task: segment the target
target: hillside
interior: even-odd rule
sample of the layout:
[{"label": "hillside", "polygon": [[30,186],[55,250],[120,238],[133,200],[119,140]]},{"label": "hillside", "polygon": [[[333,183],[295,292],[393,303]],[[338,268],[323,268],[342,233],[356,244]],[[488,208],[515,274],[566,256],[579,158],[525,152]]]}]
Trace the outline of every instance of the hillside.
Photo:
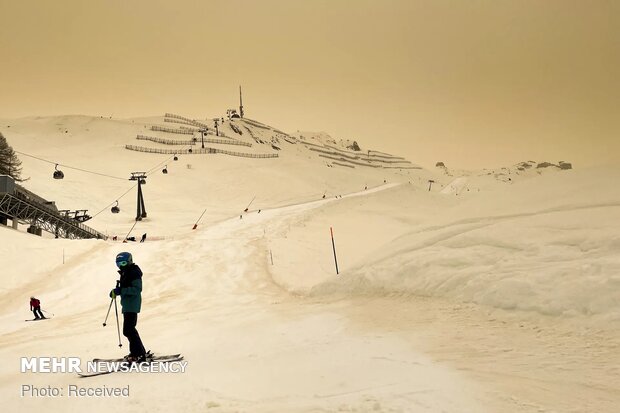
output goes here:
[{"label": "hillside", "polygon": [[[203,154],[201,139],[174,145],[194,135],[156,130],[184,126],[158,117],[122,120],[81,116],[0,120],[0,129],[23,161],[24,186],[65,209],[87,209],[94,217],[86,224],[119,240],[63,240],[0,227],[0,251],[4,266],[0,299],[0,354],[2,358],[0,393],[8,411],[105,411],[111,406],[96,399],[19,397],[21,386],[130,386],[131,394],[122,411],[285,411],[488,412],[615,411],[620,400],[620,392],[614,384],[620,345],[618,290],[620,190],[616,186],[620,167],[570,169],[516,165],[489,171],[459,171],[446,168],[423,169],[410,160],[321,132],[285,132],[255,120],[226,121],[218,126],[225,136],[207,135]],[[74,374],[19,373],[20,356],[78,356],[83,358],[123,356],[127,349],[119,349],[115,321],[101,327],[117,275],[113,257],[121,250],[129,250],[144,272],[143,309],[137,326],[146,346],[159,354],[182,352],[189,364],[186,374],[119,373],[80,381]],[[128,176],[135,171],[149,172],[143,190],[148,217],[136,223],[136,188]],[[46,322],[26,323],[29,296],[36,295],[54,318]],[[132,236],[149,235],[144,243],[120,243],[130,230]],[[51,178],[56,162],[66,175],[61,181]],[[127,145],[173,153],[156,153],[127,149]],[[256,155],[277,155],[269,157],[236,156],[222,151]],[[205,208],[207,212],[195,231],[191,228]],[[333,247],[337,253],[339,275],[335,270]],[[117,199],[121,213],[110,213]],[[237,143],[214,142],[219,138]]]},{"label": "hillside", "polygon": [[[80,116],[29,118],[2,122],[5,135],[16,151],[53,162],[48,164],[32,157],[20,155],[25,175],[31,179],[23,185],[65,209],[88,209],[94,219],[88,224],[101,231],[117,235],[130,228],[135,216],[135,182],[122,182],[134,171],[150,171],[144,190],[145,203],[150,218],[137,226],[137,230],[160,236],[167,236],[191,226],[206,207],[205,224],[241,214],[253,198],[252,208],[257,210],[344,194],[390,182],[426,177],[429,173],[423,170],[366,167],[350,164],[343,166],[309,149],[323,145],[314,139],[298,140],[270,127],[261,126],[255,121],[227,121],[220,127],[226,136],[236,135],[234,140],[253,145],[249,147],[207,143],[206,147],[255,155],[274,154],[279,158],[247,158],[222,154],[200,154],[201,144],[200,138],[192,145],[170,145],[137,139],[144,136],[175,141],[188,141],[192,136],[151,130],[154,126],[176,128],[162,118],[118,120]],[[65,179],[57,182],[51,179],[54,163],[109,175],[105,177],[65,168]],[[174,161],[172,154],[143,153],[125,149],[127,145],[178,153],[178,161]],[[119,200],[120,214],[112,215],[108,213],[115,200]],[[246,133],[240,136],[231,131],[230,124],[237,124]],[[176,202],[180,194],[186,199],[181,206]],[[180,189],[192,192],[190,197],[180,193]],[[272,148],[272,140],[280,146],[279,151]],[[162,212],[181,209],[183,213],[174,213]],[[159,172],[167,165],[168,175]],[[191,148],[195,151],[191,154],[181,154]],[[189,220],[181,218],[189,212]]]}]

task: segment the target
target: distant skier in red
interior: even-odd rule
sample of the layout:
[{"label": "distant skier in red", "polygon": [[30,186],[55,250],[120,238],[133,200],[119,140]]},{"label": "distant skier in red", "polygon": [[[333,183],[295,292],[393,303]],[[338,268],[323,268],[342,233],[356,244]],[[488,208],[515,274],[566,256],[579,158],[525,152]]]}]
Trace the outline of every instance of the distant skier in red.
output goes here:
[{"label": "distant skier in red", "polygon": [[31,296],[30,299],[30,309],[33,313],[35,317],[35,320],[41,319],[45,319],[46,318],[43,314],[40,305],[40,300],[39,300],[33,296]]}]

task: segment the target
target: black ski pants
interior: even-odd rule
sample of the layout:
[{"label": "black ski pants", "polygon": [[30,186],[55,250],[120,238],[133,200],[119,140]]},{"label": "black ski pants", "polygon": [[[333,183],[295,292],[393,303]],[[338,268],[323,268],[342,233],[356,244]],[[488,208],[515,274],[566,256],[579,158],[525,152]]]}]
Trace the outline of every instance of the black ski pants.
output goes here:
[{"label": "black ski pants", "polygon": [[35,319],[41,318],[45,318],[41,310],[40,306],[38,307],[34,307],[34,309],[32,310],[35,317]]},{"label": "black ski pants", "polygon": [[137,322],[137,318],[138,314],[134,312],[123,313],[124,322],[123,320],[123,335],[127,338],[129,342],[130,354],[133,356],[141,356],[147,353],[144,347],[138,332],[136,328]]}]

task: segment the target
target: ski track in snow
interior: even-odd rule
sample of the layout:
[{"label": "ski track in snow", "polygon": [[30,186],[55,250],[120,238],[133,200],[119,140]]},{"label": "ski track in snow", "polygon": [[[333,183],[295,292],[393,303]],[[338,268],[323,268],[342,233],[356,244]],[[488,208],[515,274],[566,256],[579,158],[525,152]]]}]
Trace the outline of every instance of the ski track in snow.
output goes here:
[{"label": "ski track in snow", "polygon": [[[100,376],[88,380],[94,384],[131,383],[136,395],[129,402],[133,407],[153,411],[216,409],[250,411],[335,411],[343,408],[382,411],[405,411],[416,404],[422,412],[443,409],[475,412],[480,411],[479,401],[470,395],[475,388],[449,369],[412,350],[407,343],[395,336],[369,341],[365,335],[350,334],[346,319],[316,305],[307,306],[290,295],[273,282],[267,268],[264,240],[265,230],[278,231],[287,221],[309,210],[338,200],[327,199],[245,215],[243,219],[231,219],[171,241],[147,243],[141,246],[123,244],[135,250],[135,261],[144,271],[144,299],[138,327],[146,346],[158,352],[181,351],[191,365],[184,377],[148,377],[144,375]],[[3,336],[0,351],[6,361],[33,353],[44,343],[49,354],[59,356],[80,355],[85,359],[97,356],[114,356],[115,324],[111,317],[106,328],[101,327],[107,289],[103,286],[111,284],[109,274],[106,281],[89,288],[97,290],[99,304],[75,313],[68,309],[55,310],[64,315],[55,319],[53,327],[39,330],[28,343],[33,331],[19,328]],[[81,259],[89,263],[110,261],[120,245],[99,244]],[[71,405],[58,400],[22,399],[30,407],[64,412]],[[68,375],[28,376],[34,383],[64,385],[75,382],[75,377]],[[66,269],[62,277],[69,284],[78,283],[85,264]],[[6,366],[2,368],[12,379],[2,383],[2,392],[14,392],[15,372]],[[380,358],[386,353],[397,352],[405,362],[398,363]],[[98,411],[95,404],[81,399],[74,405]],[[47,278],[39,288],[57,289],[56,280]],[[387,186],[342,197],[360,196],[391,187]],[[173,269],[188,276],[169,278],[168,270]],[[190,339],[197,328],[205,340],[195,341]],[[326,352],[333,357],[331,365],[323,366]],[[303,361],[296,358],[301,348],[308,355]],[[157,383],[158,395],[152,395],[153,380]],[[352,370],[357,372],[354,380],[347,379]],[[351,346],[359,350],[351,354]]]},{"label": "ski track in snow", "polygon": [[[191,365],[183,378],[123,375],[122,385],[131,384],[136,394],[128,403],[136,409],[162,412],[181,408],[185,411],[337,411],[357,409],[363,411],[539,412],[556,411],[545,406],[562,406],[567,411],[583,411],[594,406],[597,412],[611,411],[620,397],[617,387],[606,383],[619,372],[604,362],[612,357],[614,340],[604,349],[605,334],[589,338],[600,349],[597,357],[582,346],[583,337],[556,326],[523,325],[503,325],[472,306],[422,299],[389,304],[399,314],[384,314],[383,298],[335,300],[292,296],[273,281],[268,268],[267,242],[270,234],[282,233],[307,212],[339,200],[327,199],[243,215],[243,219],[233,218],[171,240],[141,245],[98,243],[60,274],[64,285],[80,283],[86,263],[100,263],[108,274],[110,258],[122,247],[134,249],[137,263],[145,270],[144,303],[138,326],[146,345],[158,351],[181,351]],[[83,357],[113,355],[115,332],[112,318],[104,330],[99,326],[107,305],[104,297],[112,279],[106,274],[107,280],[99,280],[94,287],[100,304],[72,312],[70,308],[50,326],[34,332],[20,324],[0,338],[0,353],[6,361],[38,351],[41,343],[55,356],[78,355]],[[424,228],[422,232],[442,231],[441,237],[449,237],[503,220],[539,214],[531,213],[489,218],[463,220],[440,226]],[[27,399],[28,406],[66,412],[68,402]],[[75,384],[75,376],[35,376],[34,383]],[[14,369],[3,367],[6,377],[0,381],[2,392],[16,392]],[[21,292],[26,295],[33,282],[50,291],[58,288],[55,276],[28,283]],[[583,404],[563,395],[568,387],[575,396],[588,393],[592,399]],[[88,379],[111,387],[121,379],[103,377]],[[100,408],[84,399],[75,405],[96,411]],[[453,329],[454,339],[441,338],[448,324]],[[394,186],[348,195],[343,198],[368,194]],[[154,381],[161,390],[147,398]],[[205,339],[191,340],[197,329]],[[330,354],[331,365],[325,366],[324,354]],[[188,276],[170,278],[180,270]],[[306,353],[305,361],[297,359],[296,354]]]},{"label": "ski track in snow", "polygon": [[[490,262],[514,252],[506,267],[496,267],[486,275],[506,276],[508,281],[531,281],[509,271],[541,269],[541,276],[530,284],[531,291],[509,282],[492,306],[517,305],[519,296],[536,311],[548,310],[567,279],[554,271],[582,263],[594,268],[572,278],[598,284],[600,288],[567,288],[577,298],[571,309],[579,309],[592,295],[608,297],[594,310],[613,317],[613,270],[615,264],[613,228],[599,236],[594,228],[575,222],[578,234],[555,238],[544,232],[568,230],[555,221],[562,217],[579,220],[597,214],[613,218],[619,200],[616,187],[604,181],[617,181],[619,171],[565,172],[540,178],[513,175],[515,185],[498,187],[496,177],[471,177],[447,183],[444,194],[426,193],[426,178],[434,178],[439,186],[447,177],[424,172],[394,175],[395,180],[417,183],[392,196],[384,191],[375,212],[402,220],[385,231],[378,227],[390,220],[360,221],[349,227],[355,237],[362,226],[380,240],[357,255],[373,254],[355,261],[344,253],[341,282],[354,281],[360,266],[385,277],[395,293],[360,288],[362,295],[345,291],[307,296],[298,287],[303,275],[311,286],[321,279],[334,280],[330,256],[311,243],[312,214],[346,204],[355,219],[373,217],[370,206],[350,201],[395,186],[391,184],[334,199],[344,189],[385,182],[384,171],[330,169],[295,146],[284,147],[277,165],[209,156],[208,163],[192,157],[195,168],[171,168],[170,175],[149,177],[149,218],[138,227],[145,232],[166,236],[193,222],[194,211],[208,207],[210,216],[196,231],[142,244],[35,239],[22,233],[7,238],[16,244],[4,247],[12,274],[5,274],[0,311],[0,395],[6,411],[104,411],[121,406],[125,411],[305,412],[368,411],[401,412],[616,412],[620,401],[619,386],[620,336],[613,331],[559,317],[533,316],[468,303],[469,297],[420,297],[398,283],[408,275],[404,260],[437,268],[446,278],[431,274],[421,292],[453,292],[464,286],[483,295],[495,292],[498,279],[478,277],[484,269],[463,258],[469,248]],[[110,300],[107,295],[117,277],[112,258],[122,249],[130,250],[145,273],[143,307],[137,326],[147,348],[159,353],[181,352],[189,363],[188,372],[181,376],[127,374],[89,378],[89,385],[132,386],[129,400],[19,398],[20,384],[65,386],[79,383],[74,374],[17,374],[20,356],[117,357],[128,351],[117,347],[116,324],[112,317],[105,328],[101,325]],[[153,157],[122,150],[129,137],[146,125],[119,125],[114,121],[90,119],[84,131],[82,116],[19,121],[11,127],[9,139],[22,151],[61,158],[68,164],[80,165],[80,150],[101,151],[88,168],[125,170],[128,165],[153,165]],[[49,191],[49,164],[39,168],[34,160],[23,159],[33,179],[27,183],[32,190],[90,206],[105,204],[125,189],[98,178],[67,177],[65,184]],[[218,222],[238,206],[241,198],[257,192],[265,206],[318,197],[324,191],[332,194],[327,199],[248,213]],[[45,323],[24,323],[24,297],[44,292],[44,306],[52,304],[56,318]],[[120,215],[100,214],[92,224],[119,234],[133,223],[127,197]],[[523,239],[505,239],[496,233],[518,228],[529,220],[537,220],[531,252],[523,258]],[[286,256],[299,227],[306,254]],[[409,215],[396,214],[391,204],[399,204],[408,199]],[[54,133],[65,122],[72,132],[69,136]],[[69,253],[66,265],[59,265],[61,246]],[[281,269],[294,270],[298,278],[282,278]],[[276,248],[275,265],[269,263],[269,248]],[[309,265],[320,254],[328,264]],[[350,234],[336,228],[338,240]],[[412,226],[413,231],[399,231],[398,226]],[[459,268],[471,267],[471,273],[458,273]],[[204,179],[196,192],[196,177]],[[384,264],[379,258],[396,258]]]}]

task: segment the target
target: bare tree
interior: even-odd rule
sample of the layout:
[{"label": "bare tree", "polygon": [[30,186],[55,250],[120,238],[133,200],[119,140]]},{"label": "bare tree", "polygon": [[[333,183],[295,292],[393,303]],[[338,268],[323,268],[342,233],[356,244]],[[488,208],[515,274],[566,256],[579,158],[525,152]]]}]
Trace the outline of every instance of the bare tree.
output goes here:
[{"label": "bare tree", "polygon": [[21,176],[22,171],[21,162],[16,155],[13,149],[7,142],[7,141],[0,131],[0,175],[8,175],[14,178],[16,181],[21,182],[26,181]]}]

